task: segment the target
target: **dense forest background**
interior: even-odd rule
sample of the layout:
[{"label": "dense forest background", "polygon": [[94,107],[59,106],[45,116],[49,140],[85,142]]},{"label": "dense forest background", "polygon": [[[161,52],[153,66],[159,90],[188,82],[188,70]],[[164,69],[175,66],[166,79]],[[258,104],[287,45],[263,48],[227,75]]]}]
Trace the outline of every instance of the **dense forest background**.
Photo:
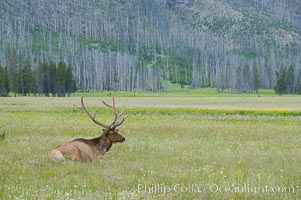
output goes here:
[{"label": "dense forest background", "polygon": [[[190,88],[207,87],[218,88],[219,92],[241,93],[246,92],[257,92],[259,88],[275,89],[276,93],[301,93],[301,1],[296,0],[109,0],[0,0],[0,88],[25,95],[29,93],[42,93],[56,95],[64,95],[77,85],[77,90],[90,91],[119,90],[124,91],[169,91],[171,83],[177,83]],[[30,69],[31,87],[26,86],[24,74]],[[49,69],[55,65],[56,72],[51,75]],[[66,73],[68,68],[72,75]],[[14,84],[20,82],[18,88]]]}]

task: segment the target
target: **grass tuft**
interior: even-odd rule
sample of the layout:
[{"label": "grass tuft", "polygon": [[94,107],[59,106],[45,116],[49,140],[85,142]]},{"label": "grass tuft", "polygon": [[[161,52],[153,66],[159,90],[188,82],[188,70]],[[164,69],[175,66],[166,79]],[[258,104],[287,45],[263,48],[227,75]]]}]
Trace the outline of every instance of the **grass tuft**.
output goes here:
[{"label": "grass tuft", "polygon": [[1,126],[0,129],[0,142],[4,141],[5,137],[5,132],[2,128]]}]

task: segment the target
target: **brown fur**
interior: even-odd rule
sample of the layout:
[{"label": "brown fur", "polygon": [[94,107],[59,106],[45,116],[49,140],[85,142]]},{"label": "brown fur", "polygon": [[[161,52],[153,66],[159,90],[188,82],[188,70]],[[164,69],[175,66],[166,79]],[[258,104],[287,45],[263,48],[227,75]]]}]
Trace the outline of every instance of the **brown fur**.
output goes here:
[{"label": "brown fur", "polygon": [[56,147],[51,151],[50,156],[50,160],[53,162],[57,162],[67,160],[71,160],[81,162],[87,162],[96,160],[99,155],[103,155],[110,150],[113,143],[120,142],[124,142],[125,138],[117,132],[116,127],[120,126],[125,120],[127,116],[123,116],[123,119],[119,121],[116,120],[123,115],[124,108],[121,113],[117,113],[115,106],[115,101],[113,95],[113,101],[112,106],[103,101],[103,104],[109,108],[111,108],[114,115],[114,120],[110,125],[106,125],[95,119],[96,114],[92,115],[87,109],[81,96],[81,106],[75,105],[74,106],[85,112],[92,121],[98,125],[104,127],[102,135],[96,138],[90,139],[78,138],[70,142],[65,143]]},{"label": "brown fur", "polygon": [[91,139],[78,138],[70,142],[65,143],[56,147],[51,151],[50,155],[50,159],[52,162],[56,162],[68,160],[71,160],[79,162],[86,162],[95,161],[99,155],[103,155],[110,150],[113,143],[120,142],[124,142],[125,138],[118,133],[117,131],[113,130],[105,130],[104,128],[104,133],[99,137]]}]

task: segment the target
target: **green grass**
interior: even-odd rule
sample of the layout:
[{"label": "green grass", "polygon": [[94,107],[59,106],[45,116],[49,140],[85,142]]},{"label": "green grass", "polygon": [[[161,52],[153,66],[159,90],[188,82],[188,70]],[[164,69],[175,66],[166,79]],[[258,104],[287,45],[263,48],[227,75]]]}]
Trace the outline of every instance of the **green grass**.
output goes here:
[{"label": "green grass", "polygon": [[[72,106],[81,100],[78,96],[67,98],[38,98],[32,97],[0,98],[0,164],[0,199],[301,199],[300,147],[301,139],[301,96],[286,96],[282,97],[272,96],[260,97],[239,95],[219,96],[185,96],[181,94],[173,96],[164,95],[148,96],[131,96],[130,94],[123,96],[117,93],[116,100],[118,106],[125,105],[130,116],[120,128],[120,133],[126,137],[126,143],[115,144],[105,156],[92,163],[81,163],[67,162],[52,164],[49,160],[49,154],[52,148],[62,143],[78,137],[92,138],[98,135],[101,129],[92,123],[83,113]],[[101,94],[102,97],[88,97],[85,101],[89,110],[98,112],[97,119],[109,123],[112,118],[112,114],[101,105],[101,100],[110,101],[111,97]],[[169,187],[171,192],[163,194]],[[218,193],[217,186],[221,189]]]}]

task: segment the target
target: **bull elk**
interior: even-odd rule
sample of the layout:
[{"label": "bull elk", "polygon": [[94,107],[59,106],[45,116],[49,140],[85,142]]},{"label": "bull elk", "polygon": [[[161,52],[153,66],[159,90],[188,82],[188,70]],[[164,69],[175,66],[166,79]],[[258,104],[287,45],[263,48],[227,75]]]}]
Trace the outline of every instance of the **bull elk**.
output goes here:
[{"label": "bull elk", "polygon": [[58,146],[53,149],[50,154],[50,158],[52,162],[57,162],[67,160],[71,160],[81,162],[87,162],[96,160],[99,155],[103,155],[110,150],[112,144],[119,142],[124,142],[125,138],[118,133],[118,129],[115,129],[119,126],[125,121],[128,115],[124,115],[122,119],[118,121],[121,116],[123,115],[124,109],[119,113],[116,111],[115,104],[114,95],[112,105],[110,105],[104,101],[103,102],[104,105],[112,109],[114,116],[114,120],[110,125],[106,125],[96,120],[96,113],[93,115],[88,111],[84,103],[83,96],[81,98],[81,106],[75,105],[74,106],[85,112],[92,121],[98,125],[104,128],[101,136],[91,139],[78,138],[71,141]]}]

